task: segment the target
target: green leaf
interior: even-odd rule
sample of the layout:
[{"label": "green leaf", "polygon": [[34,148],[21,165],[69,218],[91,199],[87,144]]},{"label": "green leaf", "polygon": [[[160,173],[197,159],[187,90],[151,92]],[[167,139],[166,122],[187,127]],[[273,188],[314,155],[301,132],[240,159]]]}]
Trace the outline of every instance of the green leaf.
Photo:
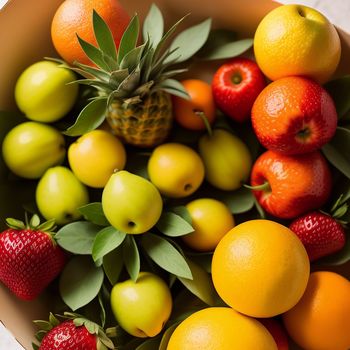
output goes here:
[{"label": "green leaf", "polygon": [[171,209],[174,213],[178,215],[182,218],[188,222],[188,224],[192,225],[192,218],[190,214],[188,208],[187,210],[186,206],[175,206],[177,207],[172,207]]},{"label": "green leaf", "polygon": [[99,202],[93,202],[79,208],[79,212],[83,215],[86,220],[98,225],[103,226],[108,226],[110,225],[104,214],[102,207],[102,204]]},{"label": "green leaf", "polygon": [[168,327],[164,333],[160,343],[159,348],[158,350],[166,350],[171,336],[177,327],[180,323],[181,322],[177,322],[175,323],[169,327]]},{"label": "green leaf", "polygon": [[123,263],[123,259],[122,250],[120,246],[116,249],[115,249],[108,254],[103,257],[103,267],[106,275],[112,285],[114,285],[118,282],[120,274],[122,270],[124,262]]},{"label": "green leaf", "polygon": [[341,172],[348,178],[350,179],[350,153],[347,151],[350,147],[350,130],[346,129],[347,128],[338,127],[336,131],[335,135],[330,142],[322,147],[323,153],[330,163]]},{"label": "green leaf", "polygon": [[157,228],[164,234],[168,236],[173,237],[182,236],[194,231],[194,228],[184,219],[180,216],[174,213],[170,212],[163,212],[159,220],[156,225]]},{"label": "green leaf", "polygon": [[350,75],[347,75],[340,78],[333,80],[329,82],[324,86],[328,92],[329,92],[335,104],[339,119],[340,118],[344,117],[350,109]]},{"label": "green leaf", "polygon": [[159,88],[166,91],[171,94],[174,95],[181,97],[188,100],[190,97],[188,93],[182,84],[178,81],[174,79],[166,79],[158,85]]},{"label": "green leaf", "polygon": [[117,60],[117,52],[113,36],[107,24],[106,23],[99,15],[94,9],[93,11],[93,25],[95,37],[100,49],[106,54],[108,55],[115,60]]},{"label": "green leaf", "polygon": [[65,135],[72,136],[79,136],[84,134],[95,129],[102,124],[105,119],[107,104],[107,98],[99,98],[92,101],[86,106],[82,110],[77,118],[76,122],[64,132]]},{"label": "green leaf", "polygon": [[123,258],[126,269],[130,276],[135,283],[139,275],[140,269],[140,258],[138,248],[136,244],[135,240],[133,236],[129,234],[130,235],[127,235],[124,241],[122,246]]},{"label": "green leaf", "polygon": [[118,230],[111,226],[110,226],[101,230],[97,235],[94,241],[92,251],[92,256],[95,262],[99,259],[103,258],[107,254],[122,244],[126,236],[125,233]]},{"label": "green leaf", "polygon": [[149,11],[144,21],[143,26],[143,38],[145,42],[146,41],[147,41],[149,37],[151,43],[153,47],[156,47],[161,40],[163,35],[164,29],[164,22],[162,14],[158,7],[153,3],[151,6]]},{"label": "green leaf", "polygon": [[102,293],[100,292],[98,295],[98,300],[100,307],[101,310],[100,313],[101,327],[103,328],[105,327],[106,319],[106,312],[105,307],[103,301]]},{"label": "green leaf", "polygon": [[350,236],[348,233],[347,235],[346,242],[344,247],[340,251],[329,256],[321,259],[316,262],[314,262],[318,265],[329,266],[333,266],[345,264],[346,262],[350,261]]},{"label": "green leaf", "polygon": [[202,269],[210,274],[211,272],[211,268],[213,252],[209,252],[195,253],[189,252],[186,256],[190,257],[191,261],[192,261],[202,268]]},{"label": "green leaf", "polygon": [[142,236],[141,243],[146,252],[155,263],[165,270],[177,276],[190,279],[192,276],[191,270],[182,254],[170,243],[165,239],[161,237],[151,233],[147,233]]},{"label": "green leaf", "polygon": [[158,349],[160,343],[160,339],[159,337],[155,337],[150,339],[145,340],[142,344],[138,346],[135,350],[153,350]]},{"label": "green leaf", "polygon": [[134,71],[137,66],[139,63],[144,49],[144,45],[141,45],[129,51],[123,58],[120,64],[120,68],[123,69],[128,69],[129,72]]},{"label": "green leaf", "polygon": [[53,326],[50,322],[41,320],[35,320],[33,321],[36,326],[40,329],[42,330],[49,331],[53,328]]},{"label": "green leaf", "polygon": [[207,60],[215,60],[232,58],[240,55],[252,47],[253,43],[253,39],[243,39],[237,41],[231,42],[215,48],[214,47],[212,51],[207,52],[205,56],[200,58]]},{"label": "green leaf", "polygon": [[161,40],[156,47],[153,55],[152,56],[152,57],[155,62],[158,58],[158,57],[162,51],[164,46],[166,42],[173,33],[174,33],[177,28],[184,20],[189,14],[187,14],[175,23],[163,36]]},{"label": "green leaf", "polygon": [[49,317],[49,321],[53,326],[54,327],[60,324],[60,321],[55,317],[53,313],[50,312]]},{"label": "green leaf", "polygon": [[93,45],[89,43],[83,39],[78,35],[77,36],[78,40],[81,47],[90,60],[94,63],[100,68],[106,71],[110,71],[110,67],[108,66],[103,58],[103,54],[102,51]]},{"label": "green leaf", "polygon": [[105,82],[109,82],[109,75],[106,71],[77,62],[73,63],[79,68],[70,67],[70,69],[77,72],[85,77],[89,78],[93,77]]},{"label": "green leaf", "polygon": [[89,257],[79,256],[73,258],[68,262],[61,275],[59,282],[59,286],[60,294],[64,302],[74,311],[90,303],[98,294],[103,282],[104,276],[103,269],[100,267],[96,267],[93,262]]},{"label": "green leaf", "polygon": [[33,350],[39,350],[39,345],[36,344],[32,342],[32,344]]},{"label": "green leaf", "polygon": [[254,207],[255,198],[251,190],[244,187],[239,188],[241,189],[229,192],[222,192],[218,198],[226,204],[230,209],[233,214],[239,214],[247,212]]},{"label": "green leaf", "polygon": [[129,75],[129,73],[128,69],[120,69],[122,70],[113,71],[110,76],[109,84],[114,86],[116,89],[122,81]]},{"label": "green leaf", "polygon": [[209,273],[204,270],[199,266],[190,260],[186,260],[191,270],[193,278],[191,279],[184,278],[178,277],[185,287],[189,290],[195,295],[203,301],[210,306],[213,306],[215,302],[215,298],[214,297],[216,293]]},{"label": "green leaf", "polygon": [[101,229],[101,227],[92,223],[83,221],[78,221],[66,225],[61,228],[57,233],[55,237],[59,246],[68,251],[75,254],[92,254],[93,243],[97,234]]},{"label": "green leaf", "polygon": [[117,61],[119,65],[120,65],[123,59],[128,52],[135,48],[137,43],[139,32],[139,20],[137,15],[134,15],[124,33],[122,37],[120,42]]},{"label": "green leaf", "polygon": [[210,31],[211,25],[211,20],[210,18],[181,32],[172,42],[169,49],[172,50],[178,48],[175,54],[167,58],[166,62],[174,58],[174,55],[179,56],[175,62],[181,62],[185,61],[194,55],[196,52],[200,50],[207,40]]}]

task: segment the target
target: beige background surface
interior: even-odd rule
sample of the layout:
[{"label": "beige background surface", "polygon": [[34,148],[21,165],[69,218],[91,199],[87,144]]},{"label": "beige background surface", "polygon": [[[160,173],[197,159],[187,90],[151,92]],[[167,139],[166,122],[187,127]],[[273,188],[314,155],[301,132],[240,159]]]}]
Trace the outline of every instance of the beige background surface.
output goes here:
[{"label": "beige background surface", "polygon": [[[2,54],[0,62],[0,109],[10,108],[13,104],[13,85],[18,74],[28,65],[46,55],[54,55],[53,50],[50,46],[49,27],[55,9],[62,0],[11,0],[0,12],[0,40],[2,47]],[[167,21],[178,18],[188,12],[192,12],[191,20],[194,22],[201,18],[209,16],[214,17],[214,25],[239,30],[251,36],[259,20],[266,12],[278,5],[268,0],[157,0],[156,2],[167,15]],[[11,330],[26,349],[31,349],[30,345],[34,328],[30,320],[47,317],[48,301],[45,296],[30,303],[18,301],[4,287],[0,285],[0,319]],[[331,1],[304,0],[299,2],[314,5],[327,13],[333,21],[350,30],[350,22],[348,18],[341,19],[338,15],[348,15],[350,11],[350,1],[335,0]],[[141,14],[145,13],[152,1],[146,0],[121,0],[131,14],[136,11]],[[341,67],[350,70],[349,63],[350,39],[343,34],[343,63]],[[342,270],[347,270],[347,275],[350,279],[350,264]],[[0,349],[10,349],[0,344]]]}]

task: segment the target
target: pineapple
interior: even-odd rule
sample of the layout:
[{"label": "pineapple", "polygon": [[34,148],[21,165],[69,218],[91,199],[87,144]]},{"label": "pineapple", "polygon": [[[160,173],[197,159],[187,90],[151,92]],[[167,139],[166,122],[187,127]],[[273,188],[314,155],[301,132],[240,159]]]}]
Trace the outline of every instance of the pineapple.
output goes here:
[{"label": "pineapple", "polygon": [[91,86],[97,90],[96,95],[80,113],[74,125],[67,129],[65,134],[72,136],[78,136],[96,128],[106,119],[114,133],[126,143],[141,147],[152,147],[163,142],[167,137],[172,126],[172,108],[170,94],[174,94],[188,99],[188,94],[180,82],[172,78],[178,74],[183,72],[187,69],[174,68],[174,66],[188,59],[202,47],[208,38],[211,24],[210,18],[186,30],[176,36],[172,42],[167,45],[169,39],[186,16],[182,18],[163,35],[163,16],[154,3],[144,21],[142,30],[143,36],[143,42],[138,47],[139,35],[139,20],[137,14],[132,18],[122,37],[118,51],[115,45],[112,35],[107,25],[97,12],[93,11],[93,24],[95,36],[99,45],[95,46],[78,37],[80,45],[95,66],[90,66],[75,62],[73,67],[61,61],[62,65],[75,71],[84,77],[75,82]]}]

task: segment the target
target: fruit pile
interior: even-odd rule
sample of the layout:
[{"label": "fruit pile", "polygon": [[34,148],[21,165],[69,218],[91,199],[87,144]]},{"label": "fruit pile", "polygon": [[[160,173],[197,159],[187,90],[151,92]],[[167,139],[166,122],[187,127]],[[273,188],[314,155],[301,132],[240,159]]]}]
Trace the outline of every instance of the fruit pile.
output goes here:
[{"label": "fruit pile", "polygon": [[[344,277],[323,266],[345,264],[350,258],[347,223],[350,219],[350,159],[346,148],[349,143],[350,77],[333,78],[341,56],[340,40],[334,26],[316,10],[300,5],[283,5],[266,15],[257,28],[254,39],[233,40],[230,31],[212,29],[210,18],[179,33],[179,27],[186,15],[165,32],[162,13],[154,3],[140,26],[138,14],[131,18],[119,3],[113,0],[65,0],[52,18],[52,40],[60,58],[47,58],[28,67],[18,78],[14,94],[21,116],[16,113],[2,113],[3,120],[10,119],[2,140],[4,194],[21,203],[6,211],[20,211],[25,220],[6,218],[7,228],[0,235],[0,280],[20,299],[33,300],[46,290],[52,299],[49,321],[35,321],[39,328],[33,349],[195,350],[200,349],[289,350],[293,341],[306,350],[348,350],[350,346],[350,282]],[[204,59],[218,61],[218,66],[209,84],[187,68]],[[253,44],[255,53],[248,51]]]}]

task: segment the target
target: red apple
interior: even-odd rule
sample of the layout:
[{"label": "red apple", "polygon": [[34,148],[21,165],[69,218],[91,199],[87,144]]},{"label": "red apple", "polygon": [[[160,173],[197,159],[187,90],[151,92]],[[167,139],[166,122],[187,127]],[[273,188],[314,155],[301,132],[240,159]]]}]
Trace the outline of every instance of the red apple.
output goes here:
[{"label": "red apple", "polygon": [[227,115],[237,122],[244,122],[250,118],[251,109],[256,98],[266,85],[265,78],[258,66],[255,62],[249,59],[240,57],[241,58],[234,58],[221,66],[214,75],[212,83],[212,89],[215,102],[218,108]]}]

